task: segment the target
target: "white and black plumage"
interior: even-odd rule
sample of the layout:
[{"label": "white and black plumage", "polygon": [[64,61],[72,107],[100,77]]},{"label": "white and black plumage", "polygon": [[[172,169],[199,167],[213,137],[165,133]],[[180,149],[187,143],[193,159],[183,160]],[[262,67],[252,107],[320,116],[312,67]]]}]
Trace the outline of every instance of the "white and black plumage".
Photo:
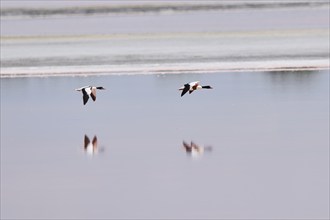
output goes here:
[{"label": "white and black plumage", "polygon": [[211,146],[207,146],[203,147],[197,145],[193,142],[190,143],[192,144],[189,144],[184,141],[183,142],[183,146],[187,154],[195,158],[201,156],[204,152],[208,151],[212,151],[212,147]]},{"label": "white and black plumage", "polygon": [[194,91],[198,89],[213,89],[212,87],[208,85],[206,86],[201,86],[199,83],[199,81],[194,81],[196,82],[185,83],[183,87],[179,88],[179,90],[182,90],[181,97],[187,93],[189,90],[189,94],[190,94]]},{"label": "white and black plumage", "polygon": [[84,86],[86,87],[82,87],[75,90],[78,91],[82,91],[83,95],[83,104],[85,105],[87,102],[89,98],[90,95],[94,102],[96,99],[96,91],[97,89],[101,90],[105,90],[105,88],[103,87],[88,86]]},{"label": "white and black plumage", "polygon": [[91,155],[92,155],[98,152],[98,149],[97,138],[95,135],[92,141],[91,143],[90,140],[88,136],[86,134],[84,137],[84,148],[85,152]]}]

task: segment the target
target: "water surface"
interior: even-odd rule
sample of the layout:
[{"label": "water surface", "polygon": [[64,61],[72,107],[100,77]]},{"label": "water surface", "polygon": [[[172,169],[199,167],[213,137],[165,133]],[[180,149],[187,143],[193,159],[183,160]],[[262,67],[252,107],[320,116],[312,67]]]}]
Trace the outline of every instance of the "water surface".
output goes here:
[{"label": "water surface", "polygon": [[[211,218],[271,219],[278,218],[317,219],[329,217],[329,70],[324,71],[292,72],[239,72],[231,73],[115,76],[22,78],[1,78],[1,218],[7,219],[28,218],[38,219],[57,218]],[[89,101],[84,107],[81,95],[73,89],[90,84],[105,86],[107,90],[98,91],[96,102]],[[213,90],[198,91],[181,97],[178,89],[182,84],[194,80],[213,86]],[[187,154],[183,146],[183,141],[189,143],[193,142],[202,147],[211,146],[213,150],[196,157]],[[92,141],[96,136],[98,151],[93,153],[84,150],[85,134]]]}]

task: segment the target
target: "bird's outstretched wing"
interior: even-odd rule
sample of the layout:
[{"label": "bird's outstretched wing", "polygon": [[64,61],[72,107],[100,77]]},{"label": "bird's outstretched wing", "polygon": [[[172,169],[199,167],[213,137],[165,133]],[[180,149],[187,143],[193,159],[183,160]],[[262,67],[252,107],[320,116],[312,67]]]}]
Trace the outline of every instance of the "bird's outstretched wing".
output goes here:
[{"label": "bird's outstretched wing", "polygon": [[88,144],[89,146],[90,141],[88,137],[87,136],[86,134],[84,137],[84,149],[87,149]]},{"label": "bird's outstretched wing", "polygon": [[183,142],[183,147],[185,148],[186,152],[191,152],[192,148],[191,150],[191,146],[184,141]]},{"label": "bird's outstretched wing", "polygon": [[89,96],[85,90],[85,89],[82,90],[83,96],[83,103],[84,105],[88,102]]},{"label": "bird's outstretched wing", "polygon": [[96,99],[96,88],[92,88],[90,96],[91,96],[94,102]]},{"label": "bird's outstretched wing", "polygon": [[94,150],[97,149],[97,145],[98,141],[97,143],[97,138],[95,135],[92,142],[93,148]]},{"label": "bird's outstretched wing", "polygon": [[181,94],[181,97],[189,91],[190,87],[190,85],[189,84],[185,84],[183,90]]}]

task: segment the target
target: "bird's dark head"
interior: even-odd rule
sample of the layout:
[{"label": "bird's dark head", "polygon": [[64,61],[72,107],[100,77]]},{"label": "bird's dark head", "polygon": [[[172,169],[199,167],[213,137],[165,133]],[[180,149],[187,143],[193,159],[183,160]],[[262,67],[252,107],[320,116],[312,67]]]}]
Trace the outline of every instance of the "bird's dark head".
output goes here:
[{"label": "bird's dark head", "polygon": [[105,88],[103,87],[95,87],[100,90],[105,90]]},{"label": "bird's dark head", "polygon": [[208,85],[206,86],[202,86],[203,89],[212,89],[214,88]]}]

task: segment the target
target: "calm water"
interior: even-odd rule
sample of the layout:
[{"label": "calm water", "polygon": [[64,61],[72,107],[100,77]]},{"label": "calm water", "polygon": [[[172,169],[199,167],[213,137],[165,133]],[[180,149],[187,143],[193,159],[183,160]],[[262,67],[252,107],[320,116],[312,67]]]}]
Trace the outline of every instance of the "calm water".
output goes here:
[{"label": "calm water", "polygon": [[[208,218],[239,218],[243,219],[268,218],[303,218],[312,219],[329,218],[329,70],[308,72],[262,72],[121,76],[25,78],[1,79],[1,219],[34,218]],[[73,89],[89,84],[105,86],[107,90],[98,92],[96,103],[90,101],[83,107],[81,94]],[[182,83],[199,79],[202,84],[212,85],[214,90],[198,91],[181,98],[178,89]],[[188,143],[192,141],[201,146],[209,146],[213,149],[195,158],[187,154],[183,146],[183,141]],[[92,141],[96,135],[98,152],[91,154],[83,149],[85,135]]]}]

